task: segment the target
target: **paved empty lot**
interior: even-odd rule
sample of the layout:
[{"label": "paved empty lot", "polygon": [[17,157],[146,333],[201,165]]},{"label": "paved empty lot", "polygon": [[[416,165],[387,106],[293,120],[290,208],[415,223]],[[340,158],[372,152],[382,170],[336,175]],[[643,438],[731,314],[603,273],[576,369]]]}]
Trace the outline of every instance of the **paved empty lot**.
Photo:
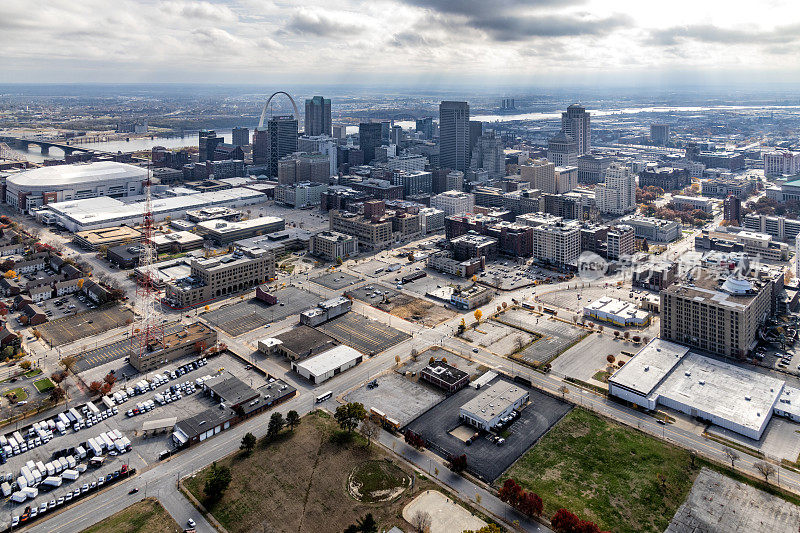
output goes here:
[{"label": "paved empty lot", "polygon": [[463,336],[466,339],[499,355],[506,356],[512,354],[520,348],[526,346],[538,338],[538,336],[495,321],[487,321],[482,323],[475,329],[466,331]]},{"label": "paved empty lot", "polygon": [[526,451],[551,427],[571,409],[570,405],[557,399],[521,385],[519,387],[529,390],[530,402],[522,411],[519,417],[509,428],[510,433],[503,446],[497,446],[486,438],[479,438],[470,446],[449,433],[460,425],[459,415],[460,407],[499,380],[511,380],[500,376],[484,387],[481,391],[468,387],[447,398],[410,423],[407,427],[425,438],[431,445],[431,449],[445,458],[454,455],[466,454],[468,469],[483,480],[490,482],[497,478]]},{"label": "paved empty lot", "polygon": [[316,327],[320,330],[342,343],[352,347],[364,354],[376,354],[407,339],[409,335],[390,327],[364,317],[353,312],[352,311]]},{"label": "paved empty lot", "polygon": [[232,336],[238,336],[256,329],[270,323],[282,320],[289,316],[297,314],[317,304],[320,298],[307,291],[294,287],[286,287],[274,293],[280,303],[270,306],[254,298],[223,307],[203,314],[205,319]]},{"label": "paved empty lot", "polygon": [[36,327],[46,341],[52,346],[59,346],[70,343],[83,338],[95,335],[126,324],[129,320],[133,320],[133,314],[130,310],[116,305],[93,310],[47,322]]},{"label": "paved empty lot", "polygon": [[594,376],[596,372],[606,370],[607,363],[606,356],[613,355],[619,360],[622,350],[631,353],[637,353],[642,346],[620,339],[616,339],[606,334],[602,335],[596,333],[590,335],[558,356],[552,363],[552,371],[560,375],[571,377],[584,381],[588,381]]},{"label": "paved empty lot", "polygon": [[486,526],[485,522],[454,501],[437,491],[428,490],[418,496],[403,508],[402,514],[406,521],[413,524],[415,515],[421,512],[428,513],[431,518],[429,533],[447,533],[470,530],[476,531]]},{"label": "paved empty lot", "polygon": [[588,334],[582,328],[540,315],[524,310],[515,309],[507,312],[499,317],[499,321],[505,324],[540,333],[542,338],[533,343],[520,353],[515,356],[529,363],[550,361],[556,357]]},{"label": "paved empty lot", "polygon": [[324,274],[311,280],[313,282],[333,290],[339,290],[354,284],[362,279],[343,272],[337,271],[332,273]]},{"label": "paved empty lot", "polygon": [[373,389],[369,389],[364,385],[346,395],[346,402],[361,402],[367,410],[375,408],[381,411],[389,417],[399,421],[400,425],[405,425],[444,398],[445,394],[424,383],[416,383],[394,372],[378,377],[377,379],[379,386]]},{"label": "paved empty lot", "polygon": [[704,468],[699,474],[686,501],[678,510],[665,533],[705,532],[750,533],[796,533],[800,522],[800,508],[777,497],[708,469]]}]

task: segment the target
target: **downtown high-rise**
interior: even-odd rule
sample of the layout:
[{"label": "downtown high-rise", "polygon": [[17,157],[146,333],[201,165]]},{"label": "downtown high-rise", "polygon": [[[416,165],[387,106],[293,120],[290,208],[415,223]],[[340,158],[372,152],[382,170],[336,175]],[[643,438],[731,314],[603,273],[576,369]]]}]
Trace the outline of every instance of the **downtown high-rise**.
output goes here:
[{"label": "downtown high-rise", "polygon": [[444,101],[439,105],[440,118],[439,122],[440,132],[440,167],[463,171],[468,170],[470,158],[470,133],[469,106],[467,102]]},{"label": "downtown high-rise", "polygon": [[332,135],[331,106],[331,100],[320,96],[315,96],[305,101],[305,136]]},{"label": "downtown high-rise", "polygon": [[574,104],[569,106],[566,112],[562,113],[562,130],[567,135],[576,143],[579,156],[590,152],[591,147],[590,122],[590,114],[586,111],[584,107],[578,104]]}]

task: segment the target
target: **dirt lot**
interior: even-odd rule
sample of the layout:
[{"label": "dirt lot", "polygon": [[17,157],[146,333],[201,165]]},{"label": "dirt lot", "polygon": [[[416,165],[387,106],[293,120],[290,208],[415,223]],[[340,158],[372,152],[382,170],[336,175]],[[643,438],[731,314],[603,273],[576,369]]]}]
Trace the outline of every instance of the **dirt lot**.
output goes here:
[{"label": "dirt lot", "polygon": [[[455,316],[455,312],[446,309],[439,305],[398,291],[382,285],[375,285],[373,290],[368,290],[366,286],[349,292],[353,297],[400,318],[427,326],[435,326]],[[388,292],[384,301],[381,297],[369,298],[375,291]]]},{"label": "dirt lot", "polygon": [[[409,531],[412,527],[400,517],[401,509],[421,491],[435,487],[430,481],[416,478],[413,490],[405,489],[401,495],[388,502],[363,503],[350,496],[347,482],[355,468],[362,469],[365,463],[383,459],[385,453],[375,445],[367,448],[360,442],[340,444],[330,441],[339,429],[329,414],[318,411],[303,418],[301,424],[292,432],[286,430],[277,442],[266,445],[259,441],[252,455],[245,457],[238,453],[218,461],[219,465],[229,466],[232,471],[232,482],[220,501],[210,505],[210,511],[230,533],[241,533],[258,531],[326,533],[342,531],[360,517],[372,512],[380,530],[388,530],[395,525]],[[185,480],[185,485],[200,501],[205,501],[202,489],[208,468]],[[403,467],[406,474],[412,474]]]},{"label": "dirt lot", "polygon": [[113,305],[108,307],[96,309],[75,315],[54,320],[36,327],[46,342],[52,346],[59,346],[73,342],[79,339],[95,335],[126,324],[133,316],[132,312],[117,305]]},{"label": "dirt lot", "polygon": [[82,533],[172,533],[182,529],[179,525],[165,509],[156,498],[148,498],[135,503],[110,517],[82,531]]}]

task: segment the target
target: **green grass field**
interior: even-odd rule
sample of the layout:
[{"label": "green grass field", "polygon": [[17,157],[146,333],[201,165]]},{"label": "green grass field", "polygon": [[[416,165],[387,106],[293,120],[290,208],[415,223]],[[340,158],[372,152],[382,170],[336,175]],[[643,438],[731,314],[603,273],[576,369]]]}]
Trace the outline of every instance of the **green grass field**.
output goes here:
[{"label": "green grass field", "polygon": [[16,396],[15,401],[19,402],[27,399],[28,395],[26,391],[21,387],[17,387],[6,391],[5,395],[10,397],[11,396]]},{"label": "green grass field", "polygon": [[171,533],[183,531],[181,527],[155,498],[147,498],[136,503],[100,522],[83,530],[82,533]]},{"label": "green grass field", "polygon": [[27,378],[29,378],[34,377],[43,373],[42,369],[40,368],[36,368],[28,371],[23,375]]},{"label": "green grass field", "polygon": [[56,387],[53,383],[50,378],[43,378],[33,382],[34,387],[41,393],[43,393],[51,390]]},{"label": "green grass field", "polygon": [[513,478],[524,487],[538,494],[544,502],[545,514],[549,517],[562,507],[598,524],[602,529],[617,533],[664,531],[678,507],[682,504],[689,492],[699,468],[692,468],[688,452],[616,423],[608,421],[588,411],[576,408],[565,417],[496,482],[499,487],[507,477]]}]

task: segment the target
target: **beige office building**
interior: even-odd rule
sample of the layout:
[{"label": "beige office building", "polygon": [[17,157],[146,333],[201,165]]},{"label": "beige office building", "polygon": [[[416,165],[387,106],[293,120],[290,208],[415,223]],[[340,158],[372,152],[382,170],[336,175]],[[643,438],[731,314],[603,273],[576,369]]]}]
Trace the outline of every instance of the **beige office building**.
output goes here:
[{"label": "beige office building", "polygon": [[217,298],[255,287],[275,277],[275,259],[272,252],[256,247],[251,247],[247,249],[218,257],[191,259],[191,276],[167,283],[165,290],[165,299],[168,304],[176,308],[192,307]]},{"label": "beige office building", "polygon": [[775,276],[749,277],[731,276],[721,283],[713,272],[701,268],[693,280],[676,283],[661,291],[660,296],[661,324],[660,333],[661,338],[729,357],[744,358],[757,343],[757,331],[771,310]]},{"label": "beige office building", "polygon": [[318,256],[330,261],[334,261],[338,258],[346,258],[352,255],[358,255],[358,239],[353,236],[338,232],[325,230],[314,235],[310,238],[309,252],[311,255]]},{"label": "beige office building", "polygon": [[390,246],[393,241],[393,237],[392,220],[381,218],[374,220],[365,217],[362,215],[334,210],[330,212],[330,229],[339,232],[354,236],[358,239],[359,245],[372,249],[381,248]]}]

